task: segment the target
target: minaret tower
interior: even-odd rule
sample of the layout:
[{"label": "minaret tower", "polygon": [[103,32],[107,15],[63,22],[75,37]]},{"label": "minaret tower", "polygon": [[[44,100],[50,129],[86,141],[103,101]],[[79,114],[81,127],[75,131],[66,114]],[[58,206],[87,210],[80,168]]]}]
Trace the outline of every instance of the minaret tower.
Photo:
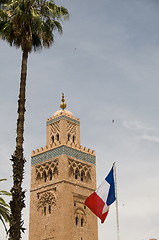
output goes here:
[{"label": "minaret tower", "polygon": [[45,147],[32,151],[31,162],[31,178],[30,201],[30,212],[29,235],[29,240],[98,240],[97,219],[89,209],[84,204],[85,200],[96,188],[96,177],[95,152],[80,145],[80,119],[75,118],[71,112],[65,109],[66,105],[64,97],[62,93],[62,101],[60,105],[61,110],[55,112],[52,118],[47,119],[46,125],[47,131],[47,142]]}]

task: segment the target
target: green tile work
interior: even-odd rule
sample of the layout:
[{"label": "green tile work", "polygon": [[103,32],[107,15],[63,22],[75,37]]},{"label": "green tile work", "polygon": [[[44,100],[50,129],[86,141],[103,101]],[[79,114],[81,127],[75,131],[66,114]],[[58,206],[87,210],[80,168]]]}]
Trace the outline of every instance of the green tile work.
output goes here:
[{"label": "green tile work", "polygon": [[69,147],[65,146],[61,146],[54,149],[48,151],[37,155],[32,157],[31,160],[31,165],[33,165],[49,160],[64,154],[65,155],[81,160],[85,161],[89,163],[95,164],[95,156],[93,156],[91,155]]},{"label": "green tile work", "polygon": [[62,119],[65,119],[77,124],[80,125],[80,122],[76,120],[63,115],[61,116],[60,116],[54,119],[50,119],[52,120],[46,122],[46,126],[47,125],[51,124]]}]

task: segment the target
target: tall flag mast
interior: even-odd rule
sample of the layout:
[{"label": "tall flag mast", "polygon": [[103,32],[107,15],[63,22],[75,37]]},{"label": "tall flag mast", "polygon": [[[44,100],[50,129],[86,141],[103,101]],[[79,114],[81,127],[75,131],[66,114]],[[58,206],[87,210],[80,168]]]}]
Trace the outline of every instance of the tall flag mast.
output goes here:
[{"label": "tall flag mast", "polygon": [[95,192],[94,192],[86,199],[85,204],[95,215],[101,219],[101,223],[104,223],[109,211],[110,206],[116,199],[116,209],[117,229],[117,240],[119,240],[119,222],[118,209],[117,190],[116,168],[116,163],[114,162],[112,167],[110,171],[102,183],[97,189]]},{"label": "tall flag mast", "polygon": [[116,213],[117,227],[117,240],[120,240],[119,233],[119,218],[118,209],[118,205],[117,190],[117,184],[116,169],[116,162],[114,162],[113,165],[114,175],[115,187],[115,191],[116,205]]}]

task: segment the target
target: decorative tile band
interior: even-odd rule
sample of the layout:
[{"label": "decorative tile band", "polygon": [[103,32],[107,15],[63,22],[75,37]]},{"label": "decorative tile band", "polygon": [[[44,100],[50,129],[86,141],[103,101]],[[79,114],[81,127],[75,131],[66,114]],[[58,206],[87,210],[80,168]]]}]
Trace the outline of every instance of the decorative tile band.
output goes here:
[{"label": "decorative tile band", "polygon": [[68,117],[64,115],[63,115],[61,116],[60,116],[54,119],[52,119],[46,122],[46,126],[47,125],[51,124],[62,119],[66,119],[67,120],[72,121],[72,122],[77,124],[80,125],[80,122],[74,119]]},{"label": "decorative tile band", "polygon": [[58,147],[54,149],[46,151],[46,152],[31,157],[31,165],[34,165],[51,159],[59,156],[64,154],[77,159],[82,160],[89,163],[96,164],[95,161],[95,156],[93,156],[91,155],[80,151],[63,145],[63,146]]}]

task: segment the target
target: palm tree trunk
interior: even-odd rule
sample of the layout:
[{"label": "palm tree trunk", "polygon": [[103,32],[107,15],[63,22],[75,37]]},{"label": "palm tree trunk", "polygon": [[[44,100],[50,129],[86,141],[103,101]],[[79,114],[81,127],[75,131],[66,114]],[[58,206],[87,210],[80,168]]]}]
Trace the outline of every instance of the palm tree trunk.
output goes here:
[{"label": "palm tree trunk", "polygon": [[12,240],[20,240],[21,238],[21,232],[25,230],[23,227],[24,220],[23,222],[22,217],[22,210],[25,206],[24,200],[25,196],[25,191],[22,190],[22,184],[24,172],[24,166],[25,160],[23,156],[23,141],[24,125],[25,103],[26,81],[27,69],[28,51],[23,51],[22,58],[21,71],[20,88],[20,92],[18,102],[18,112],[17,127],[16,148],[16,149],[11,159],[13,168],[13,186],[11,190],[12,195],[12,199],[10,202],[11,212],[11,216],[9,234],[9,239]]}]

